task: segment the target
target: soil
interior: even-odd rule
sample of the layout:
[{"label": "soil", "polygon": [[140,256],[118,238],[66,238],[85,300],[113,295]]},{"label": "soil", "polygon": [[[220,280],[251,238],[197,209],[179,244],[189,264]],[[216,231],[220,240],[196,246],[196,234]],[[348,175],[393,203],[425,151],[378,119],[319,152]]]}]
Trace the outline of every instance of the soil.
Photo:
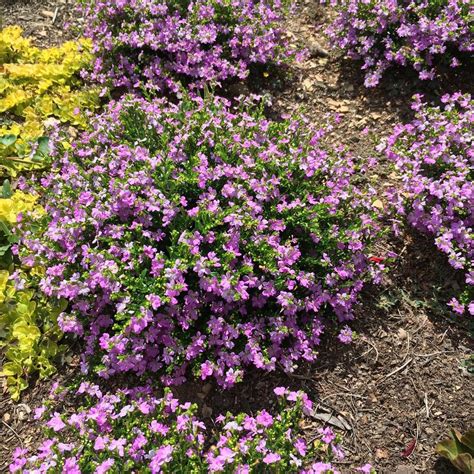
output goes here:
[{"label": "soil", "polygon": [[58,45],[69,39],[77,36],[78,30],[81,20],[76,13],[75,6],[78,3],[74,0],[0,0],[0,28],[12,25],[19,25],[24,31],[25,36],[33,39],[35,45],[43,47],[48,47]]},{"label": "soil", "polygon": [[[474,378],[472,374],[473,334],[468,322],[451,314],[445,304],[459,287],[459,277],[429,240],[407,230],[401,236],[381,241],[376,251],[383,257],[389,250],[397,252],[398,258],[380,286],[366,289],[352,327],[359,335],[350,346],[334,345],[332,335],[327,335],[321,346],[319,361],[290,375],[280,371],[269,374],[250,373],[244,381],[232,390],[222,391],[212,384],[200,382],[188,383],[174,390],[180,398],[198,403],[204,419],[226,411],[255,411],[262,408],[272,409],[274,386],[283,385],[305,390],[316,402],[315,417],[307,421],[308,435],[322,425],[319,415],[331,415],[336,431],[343,433],[346,458],[337,465],[343,473],[357,472],[355,468],[370,461],[380,473],[448,473],[456,471],[434,453],[435,446],[454,427],[462,432],[474,427]],[[233,86],[236,93],[256,92],[270,94],[275,114],[301,109],[317,122],[324,122],[328,114],[339,114],[339,120],[329,138],[335,143],[345,144],[355,155],[375,156],[374,145],[389,134],[395,124],[411,119],[410,98],[419,91],[433,101],[445,93],[459,90],[473,93],[474,85],[467,68],[458,72],[449,71],[438,80],[426,83],[419,81],[412,71],[392,69],[376,90],[367,90],[363,84],[363,76],[357,64],[330,50],[324,35],[331,13],[330,8],[308,0],[287,24],[290,42],[309,48],[310,56],[304,62],[284,70],[270,68],[246,83]],[[74,29],[64,30],[63,21],[80,21],[73,13],[72,0],[25,1],[0,0],[0,11],[4,24],[18,24],[41,45],[57,44],[73,34]],[[38,428],[27,412],[40,405],[47,394],[51,383],[70,377],[75,370],[76,362],[59,369],[59,374],[53,381],[33,383],[23,397],[20,405],[12,403],[6,393],[0,394],[0,472],[5,472],[14,446],[35,444]],[[385,186],[396,186],[398,178],[381,158],[381,164],[368,178],[376,182],[382,196]],[[414,439],[417,445],[410,455],[404,452]]]}]

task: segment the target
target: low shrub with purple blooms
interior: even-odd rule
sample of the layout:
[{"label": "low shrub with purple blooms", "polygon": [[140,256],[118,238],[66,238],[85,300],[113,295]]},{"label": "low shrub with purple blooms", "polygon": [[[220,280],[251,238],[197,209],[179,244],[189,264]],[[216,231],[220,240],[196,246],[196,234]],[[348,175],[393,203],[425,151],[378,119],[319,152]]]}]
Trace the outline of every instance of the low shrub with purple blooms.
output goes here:
[{"label": "low shrub with purple blooms", "polygon": [[174,0],[165,2],[158,0],[82,0],[86,24],[85,35],[92,39],[94,51],[97,57],[91,77],[97,82],[130,90],[143,86],[148,90],[177,92],[181,81],[191,87],[201,87],[205,84],[246,77],[252,64],[280,63],[295,55],[281,36],[280,24],[286,8],[280,0],[199,0],[179,2]]},{"label": "low shrub with purple blooms", "polygon": [[409,223],[417,229],[433,237],[437,247],[448,256],[451,265],[465,274],[466,289],[459,299],[454,298],[450,304],[456,313],[462,314],[466,311],[474,316],[474,137],[473,133],[474,111],[474,102],[469,95],[457,94],[442,96],[443,108],[431,107],[422,102],[421,96],[417,96],[412,108],[416,111],[416,117],[411,123],[397,126],[386,144],[386,153],[389,159],[393,161],[403,180],[402,192],[397,194],[399,206],[398,211],[407,215]]},{"label": "low shrub with purple blooms", "polygon": [[[149,102],[129,97],[110,106],[108,112],[95,120],[93,132],[83,135],[70,150],[60,153],[52,173],[42,179],[42,196],[47,213],[36,235],[25,234],[23,255],[25,264],[48,266],[40,286],[48,296],[68,299],[71,311],[59,317],[61,329],[85,337],[84,370],[91,366],[103,377],[125,372],[159,372],[166,384],[183,382],[188,366],[201,378],[214,377],[226,388],[241,379],[245,365],[271,371],[278,365],[291,372],[299,361],[314,361],[324,327],[336,318],[340,323],[353,319],[353,309],[364,283],[377,277],[384,265],[370,261],[368,246],[379,234],[373,189],[356,186],[363,165],[342,149],[323,146],[324,130],[314,130],[302,120],[267,121],[258,105],[242,103],[238,109],[230,109],[226,101],[216,98],[185,98],[176,106],[161,100]],[[346,325],[340,340],[346,342],[352,336]]]},{"label": "low shrub with purple blooms", "polygon": [[337,17],[328,32],[333,43],[344,50],[353,59],[361,59],[363,63],[362,69],[366,71],[365,82],[366,87],[373,87],[378,84],[384,71],[392,65],[411,66],[418,72],[421,79],[433,79],[436,74],[436,66],[442,59],[454,68],[460,64],[460,53],[474,51],[473,28],[474,11],[470,0],[424,0],[420,1],[408,0],[345,0],[341,2],[330,1],[338,10]]},{"label": "low shrub with purple blooms", "polygon": [[[112,394],[103,394],[98,386],[83,382],[77,391],[78,396],[87,397],[82,407],[71,414],[58,414],[43,407],[36,410],[35,418],[43,421],[48,437],[41,444],[33,456],[26,449],[16,448],[9,472],[26,474],[36,472],[94,473],[99,474],[118,472],[167,473],[202,473],[217,472],[246,474],[252,472],[296,472],[310,474],[336,472],[330,461],[344,457],[336,436],[330,428],[321,429],[311,444],[305,440],[302,423],[312,404],[304,392],[293,392],[279,386],[275,390],[280,402],[280,409],[273,415],[263,409],[254,416],[244,413],[234,416],[230,413],[216,418],[212,434],[196,416],[197,406],[190,403],[180,403],[167,388],[162,398],[155,398],[149,388],[124,389]],[[365,466],[364,472],[370,472],[370,466]]]}]

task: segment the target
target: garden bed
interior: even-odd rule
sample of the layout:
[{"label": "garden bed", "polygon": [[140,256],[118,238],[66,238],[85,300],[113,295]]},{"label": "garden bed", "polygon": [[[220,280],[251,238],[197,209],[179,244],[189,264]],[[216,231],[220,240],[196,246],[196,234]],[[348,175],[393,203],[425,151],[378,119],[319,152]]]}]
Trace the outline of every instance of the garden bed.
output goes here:
[{"label": "garden bed", "polygon": [[[454,322],[443,303],[435,303],[441,295],[450,294],[459,287],[459,277],[427,239],[411,233],[405,233],[397,239],[383,239],[377,246],[380,256],[391,250],[398,253],[394,270],[384,277],[382,285],[365,289],[352,328],[359,334],[354,343],[343,350],[323,340],[317,362],[289,376],[278,370],[270,374],[250,373],[243,382],[226,392],[213,383],[188,382],[174,390],[179,399],[197,402],[204,420],[228,410],[253,412],[267,407],[274,387],[282,385],[305,390],[317,404],[316,413],[333,415],[336,429],[344,433],[345,460],[335,463],[342,472],[354,472],[355,467],[370,461],[379,472],[396,473],[429,472],[455,472],[434,454],[434,447],[452,427],[462,431],[474,427],[474,379],[465,366],[474,347],[466,321]],[[272,115],[302,109],[319,124],[329,112],[340,117],[329,138],[332,143],[346,145],[359,156],[373,156],[375,143],[390,133],[395,124],[412,118],[411,96],[420,90],[420,83],[413,72],[396,70],[384,79],[377,90],[366,90],[362,72],[327,48],[323,32],[330,20],[330,11],[316,2],[305,2],[300,11],[288,22],[287,30],[291,43],[309,48],[311,56],[300,64],[284,70],[265,69],[252,84],[240,83],[232,88],[238,93],[270,93],[272,100]],[[5,24],[19,24],[40,44],[48,45],[63,41],[71,35],[71,30],[63,30],[64,20],[74,19],[71,2],[61,1],[37,2],[0,0],[0,13]],[[0,472],[6,471],[14,445],[35,445],[37,434],[35,424],[24,414],[41,404],[46,392],[45,382],[30,385],[22,399],[22,405],[15,405],[4,389],[0,402]],[[474,92],[469,75],[462,71],[456,76],[451,75],[421,86],[427,98],[434,97],[440,92]],[[372,170],[368,179],[375,180],[382,194],[387,186],[399,183],[382,159],[380,167]],[[79,368],[74,355],[51,381],[62,381]],[[414,439],[417,445],[409,455],[405,452]],[[315,426],[322,426],[321,420],[314,419]]]}]

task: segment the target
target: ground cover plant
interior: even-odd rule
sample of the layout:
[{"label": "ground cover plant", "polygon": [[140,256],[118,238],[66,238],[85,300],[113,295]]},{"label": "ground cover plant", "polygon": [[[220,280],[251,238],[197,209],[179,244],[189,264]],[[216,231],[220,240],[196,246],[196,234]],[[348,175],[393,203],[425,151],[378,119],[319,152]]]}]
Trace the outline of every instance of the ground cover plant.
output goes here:
[{"label": "ground cover plant", "polygon": [[424,0],[420,1],[406,0],[371,0],[367,1],[348,0],[340,2],[331,2],[339,13],[328,31],[333,44],[344,50],[351,58],[363,61],[362,68],[365,72],[365,86],[370,87],[376,86],[384,72],[392,65],[396,65],[413,67],[418,73],[421,79],[433,79],[436,74],[436,69],[439,63],[449,64],[450,67],[458,67],[462,62],[462,54],[474,51],[473,18],[472,3],[468,0]]},{"label": "ground cover plant", "polygon": [[225,81],[229,79],[242,79],[248,76],[251,65],[273,62],[278,64],[294,55],[285,42],[280,29],[283,15],[287,7],[286,0],[266,0],[262,1],[244,0],[223,1],[209,0],[183,1],[129,0],[119,2],[104,0],[83,0],[83,12],[86,18],[85,34],[93,40],[93,50],[97,57],[91,78],[100,83],[126,89],[143,88],[162,93],[168,91],[177,92],[182,81],[190,87],[201,87],[204,83]]},{"label": "ground cover plant", "polygon": [[[235,416],[229,413],[217,417],[211,430],[197,417],[197,406],[190,403],[180,403],[167,388],[162,397],[155,397],[150,387],[131,388],[103,394],[97,385],[84,382],[78,387],[77,394],[84,399],[82,409],[63,415],[41,406],[36,412],[36,418],[42,420],[49,434],[33,456],[23,449],[17,449],[9,472],[91,472],[102,473],[120,470],[157,473],[191,472],[195,473],[222,472],[226,473],[277,472],[284,470],[291,472],[317,473],[336,472],[331,463],[331,459],[341,459],[344,455],[338,443],[339,439],[329,427],[320,431],[312,443],[307,443],[303,437],[302,422],[313,406],[305,392],[294,392],[279,386],[275,390],[281,408],[273,415],[263,409],[253,416],[245,413]],[[72,395],[62,392],[61,397]],[[366,473],[371,469],[366,465]]]},{"label": "ground cover plant", "polygon": [[[18,178],[18,174],[46,168],[48,164],[49,146],[49,132],[58,126],[87,127],[86,111],[98,108],[98,91],[92,87],[86,87],[80,77],[80,71],[87,66],[91,59],[89,40],[68,41],[59,47],[41,48],[34,46],[31,41],[23,36],[21,28],[13,26],[0,31],[0,143],[0,177]],[[0,374],[6,378],[6,385],[11,396],[18,401],[21,391],[27,388],[29,379],[34,375],[44,378],[55,372],[53,361],[64,347],[58,344],[62,334],[57,324],[57,317],[64,308],[61,302],[56,300],[48,301],[34,284],[45,268],[39,267],[24,269],[12,251],[12,245],[17,245],[20,236],[16,223],[21,220],[22,213],[28,211],[31,216],[31,226],[44,211],[37,203],[37,197],[16,189],[7,178],[3,183],[0,202],[0,347],[4,348],[5,361]]]},{"label": "ground cover plant", "polygon": [[472,131],[474,116],[474,102],[470,96],[459,93],[442,97],[443,107],[435,107],[424,103],[419,95],[412,106],[416,113],[416,118],[412,122],[398,125],[385,144],[387,157],[392,160],[403,179],[402,191],[398,195],[398,212],[406,215],[409,223],[417,229],[433,237],[437,248],[447,255],[450,264],[465,274],[465,291],[457,298],[453,298],[450,304],[456,313],[474,315],[474,137]]},{"label": "ground cover plant", "polygon": [[[0,339],[4,387],[20,405],[1,397],[0,451],[20,439],[9,468],[14,473],[194,472],[336,474],[341,471],[375,473],[362,459],[376,460],[384,472],[397,472],[407,463],[424,473],[441,432],[460,423],[451,440],[440,444],[437,450],[458,466],[469,465],[469,408],[461,407],[468,382],[460,365],[468,352],[449,330],[437,331],[433,315],[413,308],[435,306],[416,294],[406,281],[421,277],[415,291],[431,283],[429,270],[400,273],[408,241],[391,267],[393,251],[388,222],[407,223],[431,237],[465,281],[466,290],[449,304],[457,313],[473,313],[473,278],[472,98],[459,94],[442,97],[443,107],[435,108],[415,99],[415,120],[392,129],[403,109],[387,114],[401,97],[396,84],[388,101],[383,87],[364,97],[363,86],[335,87],[346,82],[336,54],[311,41],[310,55],[298,65],[284,91],[267,81],[271,101],[261,97],[235,98],[230,84],[297,56],[287,42],[316,32],[324,43],[324,29],[302,24],[296,16],[283,23],[287,1],[213,0],[184,1],[132,0],[79,0],[87,38],[45,50],[33,47],[14,26],[0,32],[0,103],[2,107],[0,146],[5,181],[0,196]],[[352,56],[365,60],[368,87],[376,84],[385,70],[395,64],[414,66],[422,78],[433,78],[441,62],[456,67],[472,48],[471,14],[465,1],[343,1],[332,38]],[[69,344],[68,365],[54,380],[51,399],[44,404],[44,381],[24,392],[32,375],[48,376]],[[392,135],[380,146],[394,166],[388,173],[386,160],[377,160],[371,137]],[[388,195],[398,215],[385,215],[385,176],[400,186]],[[341,437],[323,423],[348,431],[349,459],[344,459]],[[70,10],[61,3],[47,11],[49,25]],[[373,115],[372,100],[384,102],[383,109]],[[419,250],[409,249],[416,261],[427,262]],[[300,99],[310,108],[310,116],[301,115]],[[99,101],[113,100],[97,115]],[[314,407],[306,393],[319,394]],[[329,119],[328,107],[341,113]],[[305,391],[282,388],[288,383]],[[27,417],[33,407],[35,423]],[[0,459],[0,471],[9,465]]]},{"label": "ground cover plant", "polygon": [[22,29],[13,26],[0,30],[0,111],[3,115],[0,121],[0,170],[4,176],[15,176],[20,170],[30,170],[44,165],[44,159],[47,154],[47,142],[48,128],[53,124],[52,119],[79,128],[85,128],[88,122],[85,111],[97,109],[99,100],[98,90],[91,87],[86,87],[80,77],[80,71],[87,67],[91,60],[91,43],[87,40],[69,41],[58,47],[44,49],[33,46],[30,40],[22,36]]},{"label": "ground cover plant", "polygon": [[28,379],[34,374],[43,379],[55,372],[53,360],[63,348],[58,343],[62,336],[56,319],[64,308],[60,301],[48,301],[33,283],[35,277],[42,274],[43,269],[39,268],[26,269],[18,264],[12,252],[12,245],[16,245],[19,239],[16,229],[16,225],[23,212],[29,211],[33,221],[42,214],[42,208],[38,206],[36,197],[18,190],[12,191],[7,181],[4,185],[0,199],[0,348],[5,349],[4,356],[5,360],[0,375],[6,376],[6,386],[12,398],[18,400],[22,391],[28,387]]},{"label": "ground cover plant", "polygon": [[[370,260],[367,246],[379,233],[373,189],[358,189],[354,178],[363,165],[341,149],[322,145],[324,130],[313,130],[299,118],[275,122],[265,119],[259,106],[243,104],[233,111],[222,98],[185,98],[176,106],[161,100],[148,102],[130,97],[111,105],[110,110],[95,121],[93,132],[83,135],[71,150],[59,155],[53,172],[41,180],[40,192],[47,212],[36,236],[25,233],[23,257],[25,264],[49,265],[40,285],[46,295],[71,301],[71,311],[59,318],[63,330],[87,338],[86,357],[100,374],[107,377],[119,372],[167,371],[163,381],[174,384],[183,380],[188,365],[203,379],[213,376],[226,388],[241,379],[245,365],[273,371],[278,363],[290,372],[298,361],[315,359],[323,327],[335,317],[341,324],[352,319],[355,302],[365,282],[376,277],[382,265]],[[340,341],[349,342],[351,338],[349,327],[340,332]]]}]

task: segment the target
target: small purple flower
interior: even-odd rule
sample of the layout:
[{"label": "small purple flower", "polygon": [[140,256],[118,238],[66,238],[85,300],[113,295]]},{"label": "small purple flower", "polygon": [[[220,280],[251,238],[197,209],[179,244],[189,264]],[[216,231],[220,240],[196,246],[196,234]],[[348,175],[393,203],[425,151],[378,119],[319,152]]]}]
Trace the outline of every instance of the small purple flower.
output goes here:
[{"label": "small purple flower", "polygon": [[53,417],[45,424],[56,432],[60,431],[66,426],[61,417],[59,413],[55,412],[53,416]]},{"label": "small purple flower", "polygon": [[159,448],[153,456],[149,466],[153,474],[161,472],[161,466],[171,461],[174,448],[170,445],[166,445]]},{"label": "small purple flower", "polygon": [[335,435],[331,428],[327,427],[323,429],[318,429],[318,432],[322,435],[321,439],[322,439],[324,443],[329,444],[333,442],[335,438]]},{"label": "small purple flower", "polygon": [[352,338],[353,334],[351,329],[347,326],[345,326],[340,332],[338,336],[338,339],[344,344],[348,344],[352,342]]},{"label": "small purple flower", "polygon": [[272,453],[268,453],[263,459],[263,462],[266,464],[272,464],[276,463],[281,460],[281,456],[277,453],[270,452]]}]

